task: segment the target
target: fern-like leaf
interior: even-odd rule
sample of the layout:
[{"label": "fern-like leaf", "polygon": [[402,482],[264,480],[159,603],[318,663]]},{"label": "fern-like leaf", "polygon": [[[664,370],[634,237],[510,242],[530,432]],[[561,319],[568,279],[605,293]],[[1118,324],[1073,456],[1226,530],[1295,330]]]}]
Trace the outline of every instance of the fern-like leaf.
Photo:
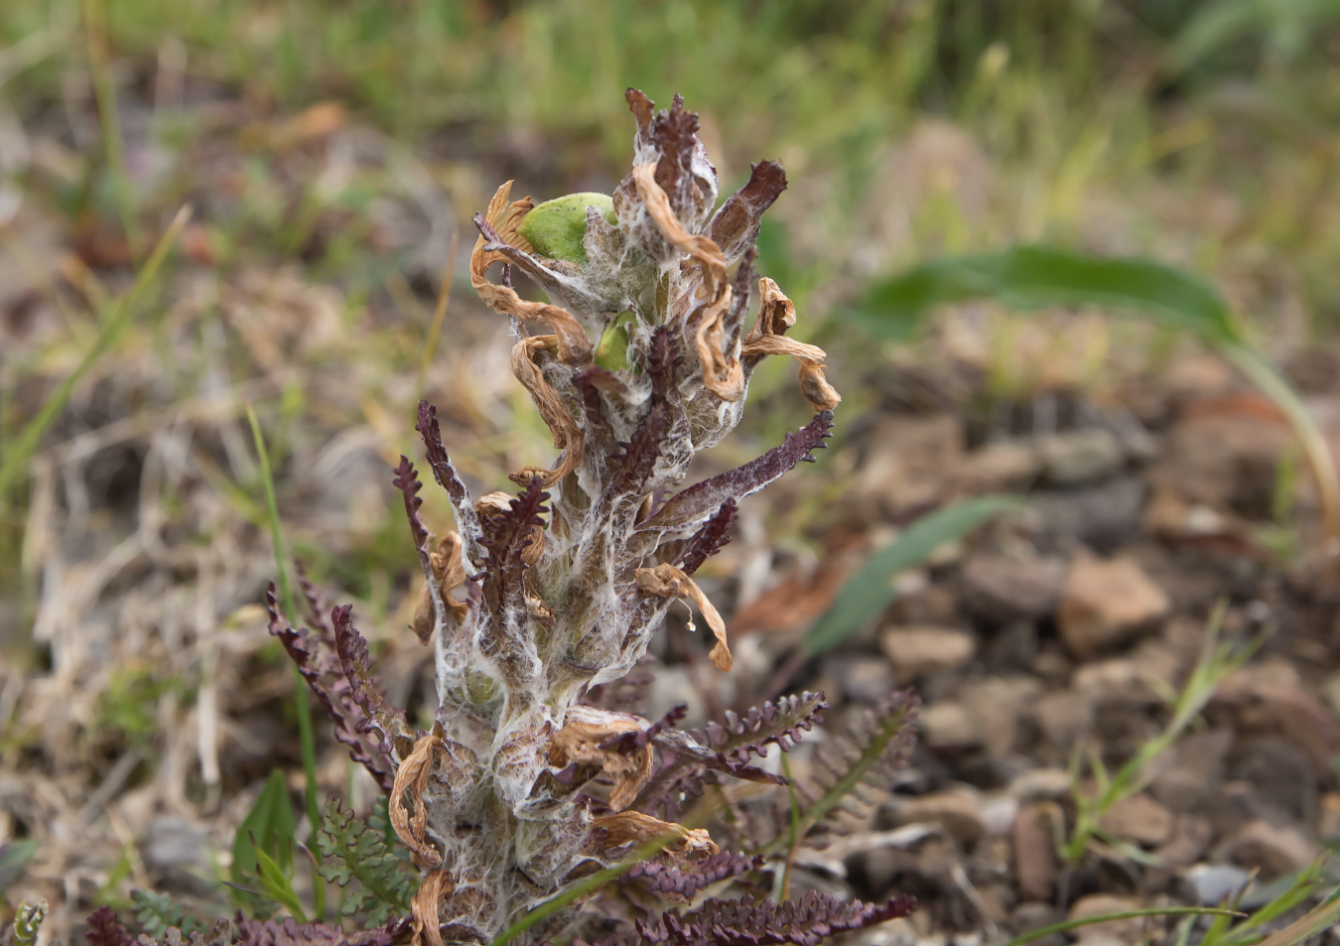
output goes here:
[{"label": "fern-like leaf", "polygon": [[378,832],[349,811],[345,811],[336,799],[330,799],[327,804],[322,830],[316,839],[324,860],[319,872],[325,880],[346,889],[355,878],[361,886],[360,892],[346,892],[342,914],[348,916],[364,911],[370,924],[381,926],[387,923],[393,911],[403,915],[408,913],[415,886],[413,878],[401,869],[402,861]]},{"label": "fern-like leaf", "polygon": [[625,884],[639,880],[647,890],[675,903],[689,904],[700,893],[712,884],[742,875],[763,866],[766,860],[760,856],[748,856],[722,851],[701,860],[676,864],[655,860],[640,863],[622,877]]},{"label": "fern-like leaf", "polygon": [[833,834],[843,833],[841,814],[862,815],[889,791],[897,774],[905,765],[914,740],[914,721],[918,698],[910,692],[895,693],[879,710],[868,710],[853,721],[850,731],[834,738],[831,745],[819,749],[814,786],[799,786],[809,802],[801,818],[802,834],[821,823]]},{"label": "fern-like leaf", "polygon": [[856,901],[844,902],[829,894],[809,891],[799,900],[788,900],[779,905],[768,901],[756,903],[745,897],[733,901],[707,900],[696,913],[684,918],[676,908],[667,912],[660,921],[637,921],[637,927],[644,943],[674,946],[817,946],[826,938],[835,934],[863,929],[888,920],[909,915],[916,904],[912,897],[900,896],[880,905]]}]

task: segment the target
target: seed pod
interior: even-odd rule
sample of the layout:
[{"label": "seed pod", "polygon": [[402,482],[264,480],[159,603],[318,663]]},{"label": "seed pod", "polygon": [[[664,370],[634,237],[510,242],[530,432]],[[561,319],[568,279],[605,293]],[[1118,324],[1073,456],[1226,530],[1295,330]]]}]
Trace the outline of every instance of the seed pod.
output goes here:
[{"label": "seed pod", "polygon": [[593,205],[612,225],[618,225],[611,197],[600,193],[584,192],[567,195],[541,204],[533,208],[521,224],[519,232],[539,255],[553,259],[582,264],[587,262],[584,240],[587,226],[586,208]]}]

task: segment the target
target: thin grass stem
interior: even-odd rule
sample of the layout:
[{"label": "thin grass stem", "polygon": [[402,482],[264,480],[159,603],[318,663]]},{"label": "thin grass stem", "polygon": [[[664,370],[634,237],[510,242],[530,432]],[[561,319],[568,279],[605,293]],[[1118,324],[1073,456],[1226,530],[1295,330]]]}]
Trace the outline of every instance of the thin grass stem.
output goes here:
[{"label": "thin grass stem", "polygon": [[[274,550],[283,607],[290,622],[297,622],[297,612],[288,570],[288,563],[269,457],[258,417],[249,401],[244,401],[244,407],[251,429],[259,461],[262,483]],[[305,781],[305,800],[313,837],[322,825],[317,794],[316,756],[312,718],[306,683],[298,666],[293,664],[295,705],[297,714]],[[323,917],[325,913],[325,887],[318,872],[313,869],[313,883],[316,916]],[[312,851],[317,869],[321,864],[322,856],[318,848]]]}]

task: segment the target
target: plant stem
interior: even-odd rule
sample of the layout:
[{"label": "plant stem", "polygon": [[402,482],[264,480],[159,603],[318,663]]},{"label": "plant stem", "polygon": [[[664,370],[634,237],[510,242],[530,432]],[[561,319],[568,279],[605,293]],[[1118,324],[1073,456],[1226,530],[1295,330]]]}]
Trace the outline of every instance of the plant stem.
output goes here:
[{"label": "plant stem", "polygon": [[[243,403],[251,428],[260,466],[263,489],[268,513],[280,589],[286,616],[290,622],[297,622],[297,613],[287,567],[287,560],[269,456],[258,418],[250,402]],[[322,828],[317,793],[316,757],[313,725],[306,683],[298,666],[293,664],[296,707],[305,780],[305,800],[313,837]],[[325,888],[318,873],[313,870],[313,884],[317,917],[325,917]],[[312,853],[317,867],[321,865],[322,857],[319,848],[314,847]]]},{"label": "plant stem", "polygon": [[1340,539],[1340,477],[1325,437],[1312,414],[1295,389],[1257,349],[1244,343],[1235,343],[1222,346],[1223,354],[1283,410],[1301,443],[1317,482],[1325,537],[1333,540]]}]

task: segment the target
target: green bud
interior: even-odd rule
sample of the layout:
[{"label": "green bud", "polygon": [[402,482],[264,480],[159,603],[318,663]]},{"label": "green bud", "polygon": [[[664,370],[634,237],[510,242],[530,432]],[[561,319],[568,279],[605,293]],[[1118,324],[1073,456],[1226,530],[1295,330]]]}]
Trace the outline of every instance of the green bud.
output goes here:
[{"label": "green bud", "polygon": [[595,350],[594,360],[597,365],[608,370],[625,370],[629,367],[628,350],[630,338],[628,326],[636,321],[636,317],[632,311],[618,313],[603,332]]},{"label": "green bud", "polygon": [[585,263],[587,259],[583,241],[586,233],[586,208],[593,205],[612,225],[617,225],[617,218],[614,212],[612,198],[604,194],[588,192],[567,195],[535,206],[522,222],[519,232],[541,256],[576,263]]}]

